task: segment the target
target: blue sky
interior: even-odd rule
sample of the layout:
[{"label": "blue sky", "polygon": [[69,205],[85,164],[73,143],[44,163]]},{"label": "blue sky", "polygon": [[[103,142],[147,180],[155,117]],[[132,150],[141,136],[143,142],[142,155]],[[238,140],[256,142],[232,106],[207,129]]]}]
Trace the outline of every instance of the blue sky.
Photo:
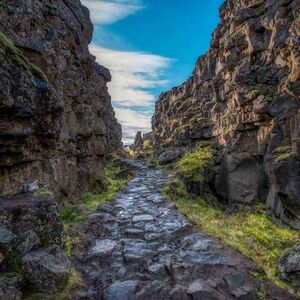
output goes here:
[{"label": "blue sky", "polygon": [[117,117],[123,128],[123,139],[125,143],[131,142],[137,130],[149,131],[151,126],[150,120],[154,110],[155,103],[160,93],[180,84],[186,80],[192,73],[197,58],[206,52],[209,47],[212,33],[218,23],[218,9],[224,0],[82,0],[82,3],[90,9],[92,20],[94,24],[94,32],[93,41],[90,47],[91,52],[97,57],[97,61],[111,70],[113,80],[109,85],[109,89],[116,112]]}]

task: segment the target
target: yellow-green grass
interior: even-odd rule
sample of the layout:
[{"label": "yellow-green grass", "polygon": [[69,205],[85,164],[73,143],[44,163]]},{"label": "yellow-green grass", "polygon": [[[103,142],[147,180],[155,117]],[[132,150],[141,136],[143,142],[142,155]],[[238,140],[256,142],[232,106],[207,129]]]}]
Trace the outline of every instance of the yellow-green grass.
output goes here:
[{"label": "yellow-green grass", "polygon": [[192,222],[201,228],[208,234],[216,238],[222,243],[235,249],[250,258],[260,267],[265,271],[267,277],[273,284],[286,289],[290,292],[300,295],[300,291],[296,291],[293,287],[280,279],[277,266],[278,260],[284,252],[291,248],[296,244],[300,242],[300,232],[283,225],[279,225],[275,223],[262,206],[246,207],[239,211],[231,214],[227,213],[220,207],[215,207],[202,199],[193,199],[186,195],[183,184],[177,178],[165,188],[165,193],[168,198],[175,202],[177,208]]},{"label": "yellow-green grass", "polygon": [[209,164],[214,157],[214,153],[210,146],[205,145],[205,146],[198,148],[191,152],[187,152],[177,163],[177,168],[176,166],[177,171],[182,177],[186,178],[190,178],[194,176],[199,174],[199,171],[205,169]]}]

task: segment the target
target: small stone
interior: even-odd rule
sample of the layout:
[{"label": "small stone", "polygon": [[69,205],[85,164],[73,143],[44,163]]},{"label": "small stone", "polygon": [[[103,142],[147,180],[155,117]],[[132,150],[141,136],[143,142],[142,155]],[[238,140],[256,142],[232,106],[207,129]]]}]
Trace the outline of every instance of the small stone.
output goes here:
[{"label": "small stone", "polygon": [[142,222],[140,221],[147,222],[152,221],[154,220],[153,216],[149,215],[145,214],[147,215],[141,215],[135,216],[134,215],[133,220],[134,224],[136,222]]},{"label": "small stone", "polygon": [[164,264],[156,263],[149,266],[149,271],[154,274],[157,275],[162,276],[167,275],[166,269]]},{"label": "small stone", "polygon": [[20,245],[18,246],[18,250],[23,254],[25,254],[35,249],[39,246],[41,245],[41,241],[38,235],[33,231],[32,230],[28,230],[20,235],[20,237],[22,241]]},{"label": "small stone", "polygon": [[26,192],[24,193],[28,192],[32,193],[33,192],[39,190],[39,185],[37,180],[34,181],[30,183],[24,184],[23,183],[22,188],[23,192]]},{"label": "small stone", "polygon": [[186,288],[183,288],[185,287],[179,285],[175,285],[175,287],[171,290],[170,295],[170,299],[173,300],[184,300],[188,299],[187,296],[187,292]]},{"label": "small stone", "polygon": [[25,278],[29,285],[30,289],[36,292],[55,292],[59,291],[64,288],[67,282],[69,272],[70,264],[64,252],[57,246],[55,246],[45,249],[40,249],[29,253],[25,255],[22,259],[22,267],[25,274]]},{"label": "small stone", "polygon": [[88,255],[89,260],[90,259],[93,258],[110,256],[115,248],[117,244],[113,240],[105,239],[103,240],[96,240],[96,244],[95,245],[90,251]]},{"label": "small stone", "polygon": [[225,297],[214,290],[207,284],[203,281],[198,280],[191,284],[188,289],[187,294],[191,296],[193,300],[203,300],[201,299],[210,300],[225,300]]},{"label": "small stone", "polygon": [[126,281],[124,282],[119,282],[115,283],[108,287],[106,294],[106,300],[130,300],[134,299],[138,286],[138,282],[134,281]]},{"label": "small stone", "polygon": [[17,238],[18,237],[5,227],[1,225],[0,226],[0,248],[4,250],[8,250],[16,240]]}]

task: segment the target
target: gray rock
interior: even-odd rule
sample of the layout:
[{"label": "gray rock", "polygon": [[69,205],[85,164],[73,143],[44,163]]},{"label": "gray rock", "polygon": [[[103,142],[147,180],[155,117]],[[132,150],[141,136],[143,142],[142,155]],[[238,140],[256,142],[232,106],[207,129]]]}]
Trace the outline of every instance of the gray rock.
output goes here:
[{"label": "gray rock", "polygon": [[65,254],[59,247],[54,246],[46,249],[40,249],[29,253],[25,255],[22,259],[22,267],[27,281],[30,289],[36,292],[55,292],[61,290],[65,285],[67,283],[70,264]]},{"label": "gray rock", "polygon": [[133,300],[135,299],[135,295],[138,287],[138,282],[136,281],[126,281],[122,282],[117,282],[108,287],[108,288],[106,292],[105,300]]},{"label": "gray rock", "polygon": [[17,238],[18,237],[14,234],[8,229],[5,226],[1,225],[0,226],[0,249],[7,250],[16,242]]},{"label": "gray rock", "polygon": [[241,297],[249,294],[253,289],[247,282],[247,277],[245,273],[236,271],[237,272],[234,272],[228,273],[224,275],[224,279],[229,287],[231,294],[237,297]]},{"label": "gray rock", "polygon": [[154,220],[153,216],[149,215],[145,214],[147,215],[142,215],[134,216],[133,218],[133,222],[141,222],[141,221],[145,222],[149,222]]},{"label": "gray rock", "polygon": [[18,250],[23,254],[25,254],[35,249],[39,246],[41,245],[41,241],[39,237],[34,231],[30,230],[28,230],[20,235],[20,239],[22,240],[21,244],[18,246]]},{"label": "gray rock", "polygon": [[191,296],[193,300],[225,300],[225,297],[216,291],[214,290],[206,283],[204,281],[198,280],[191,284],[188,289],[187,294]]},{"label": "gray rock", "polygon": [[300,279],[300,245],[293,249],[289,251],[288,251],[280,258],[279,263],[279,269],[281,277],[285,280],[292,281],[299,285]]},{"label": "gray rock", "polygon": [[39,185],[37,180],[34,181],[30,183],[27,183],[22,185],[22,191],[26,193],[27,192],[33,192],[38,190],[39,189]]},{"label": "gray rock", "polygon": [[164,165],[172,162],[177,159],[181,157],[183,153],[182,151],[178,149],[173,149],[175,150],[168,150],[164,152],[159,155],[159,163],[162,165]]},{"label": "gray rock", "polygon": [[117,245],[113,240],[105,239],[103,240],[96,240],[96,244],[91,248],[88,254],[88,258],[90,259],[99,257],[100,258],[106,257],[111,255]]},{"label": "gray rock", "polygon": [[171,290],[170,295],[170,299],[173,300],[186,300],[188,299],[187,294],[187,289],[184,287],[180,285],[175,285],[175,287]]}]

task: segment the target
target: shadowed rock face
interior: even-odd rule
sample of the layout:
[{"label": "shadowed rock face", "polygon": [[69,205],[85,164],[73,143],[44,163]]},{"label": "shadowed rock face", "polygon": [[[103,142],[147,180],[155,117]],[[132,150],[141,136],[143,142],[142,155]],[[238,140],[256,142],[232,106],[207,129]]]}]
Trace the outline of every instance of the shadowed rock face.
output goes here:
[{"label": "shadowed rock face", "polygon": [[[0,177],[0,193],[19,187],[22,183],[37,180],[49,183],[48,187],[60,199],[76,200],[80,192],[92,189],[96,178],[102,178],[104,155],[121,146],[121,128],[115,118],[106,84],[111,80],[109,70],[95,63],[95,58],[89,53],[88,46],[91,40],[93,29],[87,9],[81,5],[79,0],[37,0],[27,1],[11,0],[0,2],[0,30],[21,50],[21,55],[13,45],[8,46],[6,42],[0,39]],[[34,66],[40,67],[41,71]]]},{"label": "shadowed rock face", "polygon": [[192,145],[198,140],[215,140],[222,150],[221,172],[215,182],[215,190],[220,197],[234,202],[251,203],[255,201],[267,201],[274,214],[300,229],[300,103],[299,99],[300,83],[300,58],[299,53],[300,37],[300,2],[295,0],[238,0],[224,2],[220,10],[221,21],[213,36],[209,51],[197,61],[195,69],[191,77],[182,85],[162,94],[156,104],[156,109],[152,121],[152,125],[156,144]]}]

